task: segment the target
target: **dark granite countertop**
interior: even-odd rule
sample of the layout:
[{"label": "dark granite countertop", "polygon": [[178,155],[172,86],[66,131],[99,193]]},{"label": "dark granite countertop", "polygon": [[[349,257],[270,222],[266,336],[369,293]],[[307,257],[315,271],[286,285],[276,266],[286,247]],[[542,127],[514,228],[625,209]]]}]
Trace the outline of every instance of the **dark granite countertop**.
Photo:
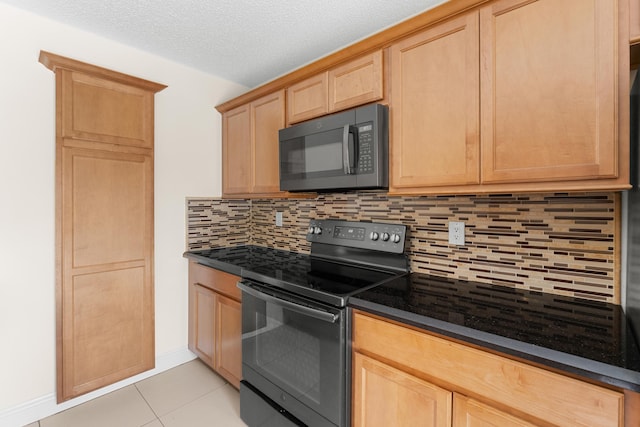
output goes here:
[{"label": "dark granite countertop", "polygon": [[[533,362],[615,386],[640,392],[640,350],[621,306],[581,299],[478,283],[448,279],[413,273],[365,291],[349,298],[349,306],[376,314],[426,330]],[[184,256],[201,264],[240,276],[261,266],[275,263],[290,262],[309,255],[250,245],[184,252]]]},{"label": "dark granite countertop", "polygon": [[429,331],[497,351],[539,364],[599,381],[607,384],[640,392],[640,351],[622,308],[618,305],[485,284],[447,279],[414,273],[373,288],[350,298],[349,306],[373,313]]},{"label": "dark granite countertop", "polygon": [[199,263],[234,275],[241,276],[243,269],[250,271],[260,266],[282,262],[291,261],[299,257],[306,256],[299,253],[251,245],[241,245],[228,247],[188,251],[184,253],[184,257],[191,259]]}]

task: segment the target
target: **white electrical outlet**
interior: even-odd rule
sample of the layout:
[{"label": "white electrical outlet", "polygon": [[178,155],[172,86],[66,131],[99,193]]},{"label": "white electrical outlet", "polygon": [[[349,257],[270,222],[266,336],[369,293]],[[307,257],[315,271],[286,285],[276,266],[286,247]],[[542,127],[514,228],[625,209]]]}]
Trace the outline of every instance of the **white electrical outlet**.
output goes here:
[{"label": "white electrical outlet", "polygon": [[275,222],[276,226],[280,227],[283,226],[283,213],[278,211],[277,210],[275,218]]},{"label": "white electrical outlet", "polygon": [[465,245],[465,223],[461,222],[451,221],[449,224],[449,244],[458,245]]}]

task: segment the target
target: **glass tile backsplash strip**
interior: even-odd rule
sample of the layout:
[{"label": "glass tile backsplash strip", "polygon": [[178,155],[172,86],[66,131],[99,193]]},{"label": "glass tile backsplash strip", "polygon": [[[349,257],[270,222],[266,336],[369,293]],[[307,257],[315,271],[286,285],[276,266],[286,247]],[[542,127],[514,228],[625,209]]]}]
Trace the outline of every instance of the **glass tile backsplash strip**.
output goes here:
[{"label": "glass tile backsplash strip", "polygon": [[[385,192],[371,191],[367,192],[319,194],[315,199],[262,199],[246,201],[188,199],[188,249],[196,249],[246,243],[308,253],[309,246],[305,239],[309,219],[332,218],[357,221],[364,220],[404,224],[408,226],[407,252],[410,259],[412,271],[443,277],[481,282],[615,303],[619,302],[619,279],[616,264],[616,246],[618,242],[619,195],[615,193],[575,193],[457,196],[390,197]],[[448,244],[448,221],[465,221],[465,246],[457,246]],[[276,211],[283,212],[283,227],[275,226]]]}]

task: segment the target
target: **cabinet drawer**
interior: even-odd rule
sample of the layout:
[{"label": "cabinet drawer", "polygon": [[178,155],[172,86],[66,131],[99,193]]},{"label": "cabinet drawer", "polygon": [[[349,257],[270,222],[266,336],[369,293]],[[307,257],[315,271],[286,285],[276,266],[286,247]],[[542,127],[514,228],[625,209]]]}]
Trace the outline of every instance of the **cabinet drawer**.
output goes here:
[{"label": "cabinet drawer", "polygon": [[425,379],[436,384],[443,384],[447,388],[500,407],[512,408],[519,413],[560,426],[582,425],[607,427],[622,426],[623,394],[484,351],[355,312],[354,316],[353,349],[368,354],[374,354],[395,366],[418,374]]},{"label": "cabinet drawer", "polygon": [[195,262],[190,262],[189,279],[190,283],[197,283],[203,286],[230,297],[238,301],[241,301],[241,293],[236,285],[240,278],[239,276],[234,275],[201,265]]}]

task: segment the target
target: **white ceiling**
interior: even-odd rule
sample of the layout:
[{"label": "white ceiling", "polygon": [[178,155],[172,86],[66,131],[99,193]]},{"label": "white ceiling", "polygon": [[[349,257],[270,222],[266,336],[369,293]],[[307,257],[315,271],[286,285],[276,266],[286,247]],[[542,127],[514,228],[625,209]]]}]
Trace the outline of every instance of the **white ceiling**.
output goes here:
[{"label": "white ceiling", "polygon": [[440,0],[151,0],[0,0],[6,3],[81,29],[86,30],[246,86],[255,87],[397,23],[446,1]]}]

